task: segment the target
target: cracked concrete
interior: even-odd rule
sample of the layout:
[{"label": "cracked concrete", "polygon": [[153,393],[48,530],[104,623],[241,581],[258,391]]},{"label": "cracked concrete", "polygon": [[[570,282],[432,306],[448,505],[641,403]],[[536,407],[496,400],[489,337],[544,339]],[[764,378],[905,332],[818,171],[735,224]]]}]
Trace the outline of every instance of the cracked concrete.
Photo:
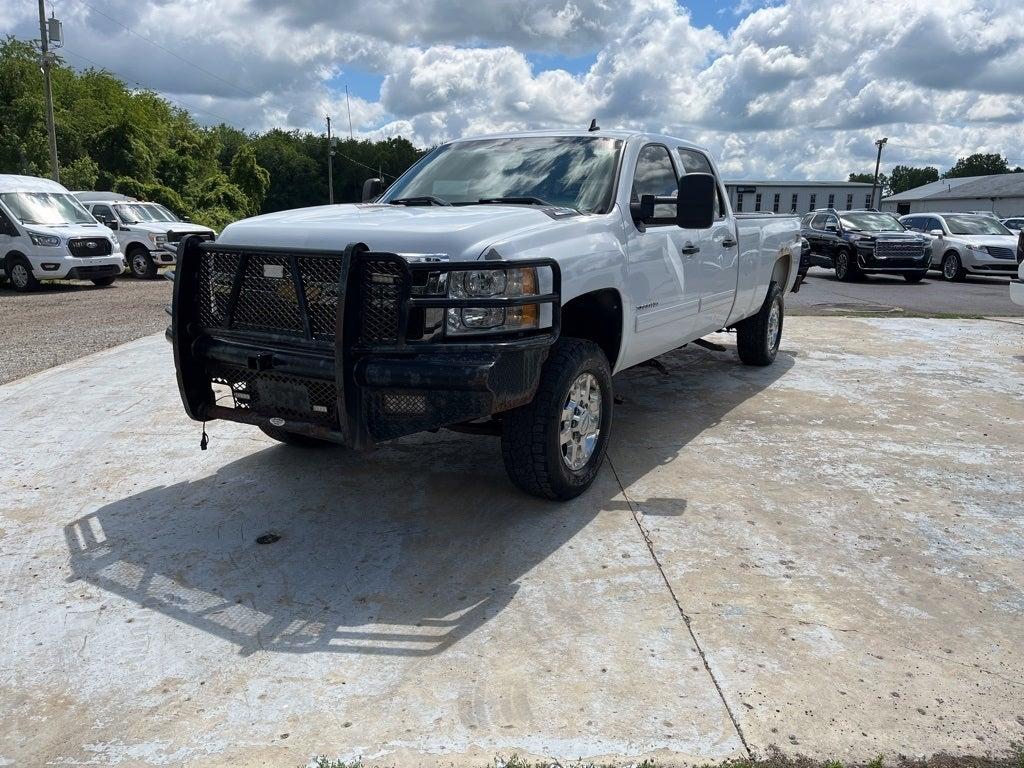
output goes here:
[{"label": "cracked concrete", "polygon": [[[568,505],[554,505],[519,495],[505,481],[495,441],[446,432],[403,439],[369,454],[293,451],[239,425],[212,422],[210,451],[198,451],[199,428],[180,412],[168,347],[159,336],[145,339],[0,387],[0,429],[8,481],[0,518],[0,764],[295,765],[318,753],[394,764],[483,763],[498,753],[563,759],[708,761],[781,750],[864,761],[880,753],[995,753],[1024,740],[1024,352],[1024,326],[1004,322],[790,318],[777,365],[764,370],[739,367],[734,355],[687,348],[661,358],[668,374],[646,366],[621,375],[611,460],[592,491]],[[268,531],[281,536],[273,545],[255,542]]]}]

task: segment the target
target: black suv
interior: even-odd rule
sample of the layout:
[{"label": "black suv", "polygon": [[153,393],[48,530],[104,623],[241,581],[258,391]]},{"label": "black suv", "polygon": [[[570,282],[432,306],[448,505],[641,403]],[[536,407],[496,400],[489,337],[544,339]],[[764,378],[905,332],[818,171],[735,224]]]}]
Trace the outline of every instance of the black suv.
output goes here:
[{"label": "black suv", "polygon": [[879,273],[901,274],[908,282],[918,282],[926,276],[931,258],[931,244],[926,237],[909,231],[891,214],[877,211],[863,210],[838,211],[830,208],[817,210],[807,214],[802,221],[802,236],[808,241],[815,263],[824,258],[835,271],[838,279],[844,281],[855,280],[864,274]]}]

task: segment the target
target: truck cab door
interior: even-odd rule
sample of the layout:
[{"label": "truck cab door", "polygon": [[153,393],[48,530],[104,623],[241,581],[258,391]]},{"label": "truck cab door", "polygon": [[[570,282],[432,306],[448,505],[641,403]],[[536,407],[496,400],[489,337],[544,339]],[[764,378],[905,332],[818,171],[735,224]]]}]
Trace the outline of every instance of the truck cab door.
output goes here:
[{"label": "truck cab door", "polygon": [[[697,321],[701,291],[700,285],[699,232],[680,229],[675,222],[675,205],[662,205],[655,208],[657,222],[644,224],[633,220],[629,210],[624,211],[625,242],[629,271],[629,290],[634,312],[634,338],[624,363],[630,365],[654,357],[679,346],[688,341]],[[623,181],[631,184],[631,201],[639,203],[641,195],[675,196],[678,184],[678,171],[668,148],[661,144],[648,144],[640,150],[635,165],[624,172]]]},{"label": "truck cab door", "polygon": [[680,147],[675,150],[683,173],[707,173],[715,177],[717,182],[715,218],[711,228],[692,232],[701,249],[696,257],[699,262],[699,281],[701,285],[701,297],[698,322],[693,335],[697,336],[716,331],[724,327],[732,308],[736,293],[738,273],[738,245],[737,232],[734,219],[729,215],[724,190],[708,158],[702,153],[693,149]]}]

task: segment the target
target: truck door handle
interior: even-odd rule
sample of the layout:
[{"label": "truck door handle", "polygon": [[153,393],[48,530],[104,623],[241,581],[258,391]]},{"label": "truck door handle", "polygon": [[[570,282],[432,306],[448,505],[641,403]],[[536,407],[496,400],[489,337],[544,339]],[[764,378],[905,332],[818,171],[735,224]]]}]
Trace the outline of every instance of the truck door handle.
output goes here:
[{"label": "truck door handle", "polygon": [[731,248],[737,245],[737,241],[731,238],[725,238],[721,243],[722,246],[726,248]]},{"label": "truck door handle", "polygon": [[690,242],[686,242],[681,249],[681,253],[684,255],[692,255],[697,253],[700,251],[700,247]]}]

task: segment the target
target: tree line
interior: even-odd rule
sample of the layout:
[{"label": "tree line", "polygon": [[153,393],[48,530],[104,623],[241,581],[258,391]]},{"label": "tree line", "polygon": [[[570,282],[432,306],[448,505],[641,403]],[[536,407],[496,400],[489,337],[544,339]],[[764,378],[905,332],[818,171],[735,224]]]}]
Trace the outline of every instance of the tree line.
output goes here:
[{"label": "tree line", "polygon": [[[219,230],[232,221],[254,214],[328,203],[327,137],[300,131],[247,132],[224,124],[201,128],[187,112],[150,91],[131,89],[110,72],[94,69],[76,72],[58,58],[51,70],[57,145],[62,184],[70,190],[113,191],[164,204],[179,214]],[[9,37],[0,42],[0,172],[50,177],[47,136],[38,51],[28,43]],[[380,141],[342,140],[334,147],[334,201],[349,202],[359,200],[364,179],[382,174],[387,182],[398,176],[424,153],[400,136]]]},{"label": "tree line", "polygon": [[[941,178],[956,178],[1024,172],[1024,168],[1017,166],[1011,170],[1008,160],[997,153],[976,153],[965,157],[959,158],[954,165],[941,174],[936,167],[921,167],[898,165],[893,168],[890,175],[879,173],[879,182],[885,195],[893,195],[937,181]],[[847,181],[856,182],[873,183],[873,173],[850,173]]]}]

